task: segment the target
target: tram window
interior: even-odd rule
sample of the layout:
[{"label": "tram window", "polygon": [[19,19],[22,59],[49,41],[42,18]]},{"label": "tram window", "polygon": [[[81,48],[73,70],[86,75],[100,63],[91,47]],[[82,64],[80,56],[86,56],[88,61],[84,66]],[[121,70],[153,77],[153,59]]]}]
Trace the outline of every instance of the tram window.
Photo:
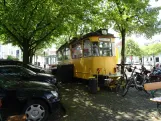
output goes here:
[{"label": "tram window", "polygon": [[82,56],[82,49],[81,44],[76,44],[72,46],[72,57],[73,59],[77,58],[81,58]]},{"label": "tram window", "polygon": [[89,40],[85,40],[84,43],[84,44],[83,48],[84,46],[83,51],[84,57],[87,57],[91,56],[91,42]]},{"label": "tram window", "polygon": [[100,50],[100,55],[103,56],[112,56],[112,46],[111,42],[100,42],[99,46]]},{"label": "tram window", "polygon": [[69,48],[65,48],[64,52],[63,56],[64,54],[64,58],[65,60],[70,59],[70,49]]},{"label": "tram window", "polygon": [[62,58],[62,55],[59,51],[58,54],[58,61],[60,61],[64,58]]},{"label": "tram window", "polygon": [[116,55],[115,50],[115,43],[112,43],[112,56],[115,56]]},{"label": "tram window", "polygon": [[93,56],[99,56],[99,49],[98,42],[93,42],[92,45],[92,52]]}]

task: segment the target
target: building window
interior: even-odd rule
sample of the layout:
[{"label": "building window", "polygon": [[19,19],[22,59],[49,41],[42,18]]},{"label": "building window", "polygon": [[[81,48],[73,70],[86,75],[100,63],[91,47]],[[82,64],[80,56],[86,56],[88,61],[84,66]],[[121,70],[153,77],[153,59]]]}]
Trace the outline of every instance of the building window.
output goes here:
[{"label": "building window", "polygon": [[152,61],[152,58],[150,58],[150,61]]},{"label": "building window", "polygon": [[156,62],[159,62],[159,57],[156,57]]}]

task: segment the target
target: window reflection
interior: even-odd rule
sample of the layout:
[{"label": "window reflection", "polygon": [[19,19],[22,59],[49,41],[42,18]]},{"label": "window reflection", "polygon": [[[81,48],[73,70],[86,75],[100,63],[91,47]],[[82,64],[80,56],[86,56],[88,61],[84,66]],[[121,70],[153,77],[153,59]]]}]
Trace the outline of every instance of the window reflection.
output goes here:
[{"label": "window reflection", "polygon": [[72,46],[72,57],[73,59],[77,58],[81,58],[82,56],[82,52],[83,54],[82,50],[81,43],[79,43]]},{"label": "window reflection", "polygon": [[63,56],[64,54],[64,60],[66,60],[70,59],[70,51],[69,47],[66,47],[64,50]]},{"label": "window reflection", "polygon": [[112,44],[110,40],[106,41],[94,42],[90,42],[90,40],[84,40],[83,46],[83,50],[84,54],[83,55],[84,57],[95,56],[115,56],[115,45],[113,42]]},{"label": "window reflection", "polygon": [[100,55],[103,56],[112,56],[112,43],[110,42],[100,42],[99,46],[100,50]]},{"label": "window reflection", "polygon": [[84,57],[88,57],[92,55],[91,50],[91,42],[89,40],[85,40],[84,43],[84,48],[83,49],[84,53]]},{"label": "window reflection", "polygon": [[93,42],[92,44],[92,48],[93,56],[99,56],[100,54],[99,53],[99,49],[98,42]]}]

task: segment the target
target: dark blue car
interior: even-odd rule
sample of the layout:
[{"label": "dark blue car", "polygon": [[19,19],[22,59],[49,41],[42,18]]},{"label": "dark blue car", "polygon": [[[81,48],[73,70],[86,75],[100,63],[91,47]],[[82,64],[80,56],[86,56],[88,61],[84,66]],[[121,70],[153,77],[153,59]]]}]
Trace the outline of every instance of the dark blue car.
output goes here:
[{"label": "dark blue car", "polygon": [[19,81],[12,79],[12,80],[4,78],[4,76],[0,76],[0,99],[2,100],[1,113],[2,117],[5,118],[9,116],[22,114],[26,114],[28,120],[31,121],[46,121],[49,115],[53,112],[57,110],[61,106],[60,102],[60,98],[57,87],[48,83],[44,83],[35,81],[28,81],[30,82],[23,81]]}]

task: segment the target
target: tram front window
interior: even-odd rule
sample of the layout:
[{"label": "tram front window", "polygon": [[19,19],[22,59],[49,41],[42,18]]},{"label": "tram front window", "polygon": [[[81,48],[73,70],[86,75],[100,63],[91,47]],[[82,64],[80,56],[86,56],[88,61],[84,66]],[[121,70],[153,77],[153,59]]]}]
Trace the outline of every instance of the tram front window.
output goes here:
[{"label": "tram front window", "polygon": [[93,42],[92,44],[92,48],[93,56],[99,56],[100,54],[99,53],[99,49],[98,42]]},{"label": "tram front window", "polygon": [[113,56],[112,51],[112,43],[111,42],[107,42],[101,41],[103,42],[99,42],[100,56]]},{"label": "tram front window", "polygon": [[[92,55],[90,56],[115,56],[115,44],[110,41],[102,41],[98,42],[92,42],[91,46],[92,45],[91,47],[92,49]],[[85,51],[84,52],[85,54]]]}]

